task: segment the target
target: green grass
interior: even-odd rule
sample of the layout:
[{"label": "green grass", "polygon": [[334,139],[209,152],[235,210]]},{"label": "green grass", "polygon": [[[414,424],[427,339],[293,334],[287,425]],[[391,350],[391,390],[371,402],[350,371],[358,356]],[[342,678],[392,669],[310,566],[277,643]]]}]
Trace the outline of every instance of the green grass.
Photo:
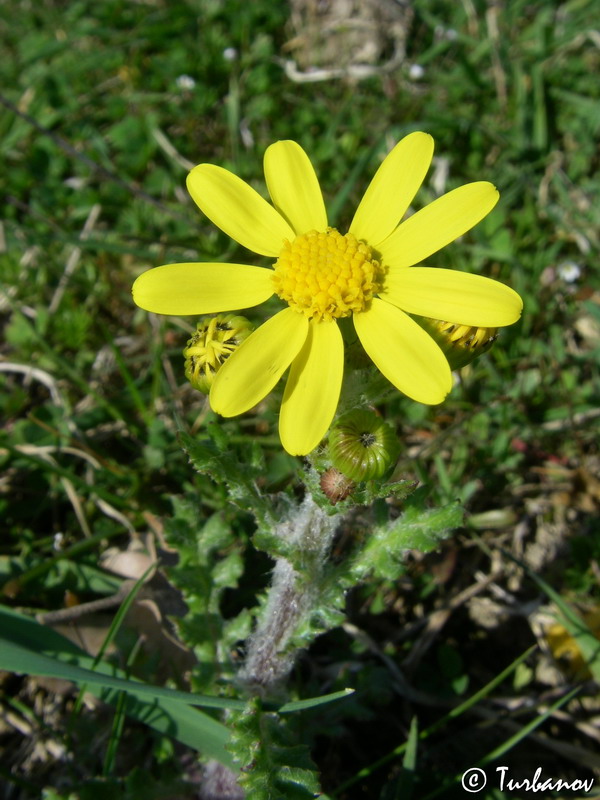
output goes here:
[{"label": "green grass", "polygon": [[[131,303],[131,283],[145,268],[176,260],[265,262],[239,248],[199,213],[185,192],[186,163],[209,161],[229,167],[263,193],[262,152],[274,139],[296,138],[311,156],[337,224],[343,229],[386,148],[407,132],[425,129],[436,139],[435,172],[448,168],[445,190],[472,180],[491,180],[501,191],[500,205],[472,232],[428,261],[432,265],[472,271],[505,281],[523,295],[522,322],[503,331],[492,351],[461,372],[460,381],[443,406],[429,409],[395,395],[381,410],[403,442],[396,478],[421,479],[423,500],[431,506],[463,501],[472,518],[432,555],[409,554],[401,581],[373,580],[348,594],[348,624],[322,636],[301,659],[289,689],[294,700],[355,687],[355,694],[318,712],[299,715],[296,735],[309,746],[330,797],[401,797],[424,797],[443,786],[443,797],[464,797],[454,777],[494,753],[524,778],[542,766],[546,775],[567,780],[598,775],[597,743],[585,730],[597,712],[595,690],[563,664],[552,673],[539,649],[500,685],[493,680],[537,640],[535,601],[552,601],[504,551],[526,564],[581,614],[597,609],[600,513],[598,421],[600,398],[599,160],[600,88],[599,12],[593,0],[539,4],[509,0],[502,6],[434,0],[415,1],[405,63],[391,74],[358,82],[292,83],[281,66],[292,31],[286,3],[203,0],[8,3],[0,8],[0,172],[2,176],[0,428],[0,572],[5,606],[42,614],[114,595],[122,581],[104,569],[102,555],[150,531],[162,555],[161,576],[150,581],[147,600],[160,608],[166,633],[192,644],[200,665],[177,669],[160,658],[160,646],[139,647],[140,622],[120,628],[111,657],[123,672],[152,684],[235,697],[230,672],[251,624],[248,610],[267,583],[270,561],[251,546],[252,520],[229,506],[226,489],[192,469],[177,440],[178,427],[200,434],[226,432],[235,459],[252,460],[267,491],[296,489],[296,461],[282,453],[276,434],[278,399],[274,394],[257,414],[220,423],[185,382],[181,353],[195,320],[150,318]],[[34,678],[1,677],[4,718],[0,741],[3,779],[17,797],[124,797],[192,796],[197,775],[194,750],[103,705],[73,713],[74,695]],[[172,495],[198,497],[194,510],[207,550],[200,553],[185,539],[194,524]],[[549,720],[546,711],[579,682],[580,693]],[[194,639],[193,620],[201,617],[215,624],[204,640]],[[174,629],[164,618],[182,613],[180,590],[192,611]],[[431,172],[417,198],[420,205],[436,197]],[[448,710],[489,686],[456,720]],[[116,607],[93,622],[108,634]],[[568,261],[581,269],[575,282],[561,277]],[[176,540],[182,558],[179,571],[169,548]],[[410,64],[424,67],[421,79],[410,78]],[[181,86],[181,75],[193,77],[193,89]]]}]

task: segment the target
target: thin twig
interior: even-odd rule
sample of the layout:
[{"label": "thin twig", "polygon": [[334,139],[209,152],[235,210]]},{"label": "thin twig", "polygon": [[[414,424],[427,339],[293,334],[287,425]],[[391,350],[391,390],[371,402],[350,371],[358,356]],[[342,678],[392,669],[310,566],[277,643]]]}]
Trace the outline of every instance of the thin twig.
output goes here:
[{"label": "thin twig", "polygon": [[[67,261],[65,268],[57,286],[48,308],[50,313],[55,313],[59,306],[66,289],[67,285],[79,262],[82,251],[79,246],[75,246],[72,251]],[[88,238],[95,225],[100,214],[101,208],[100,204],[94,204],[91,209],[86,220],[78,240],[83,241]]]},{"label": "thin twig", "polygon": [[107,597],[79,604],[71,607],[37,615],[37,621],[46,625],[50,625],[74,621],[89,614],[110,609],[121,605],[124,599],[129,593],[136,582],[135,580],[125,580],[114,595]]},{"label": "thin twig", "polygon": [[152,131],[152,135],[159,146],[173,161],[187,171],[191,170],[197,165],[187,159],[179,153],[167,137],[159,128],[154,128]]},{"label": "thin twig", "polygon": [[43,384],[47,389],[54,404],[67,411],[66,403],[59,390],[55,378],[49,373],[39,368],[29,365],[7,362],[0,362],[0,372],[12,372],[24,374],[26,382],[33,379]]},{"label": "thin twig", "polygon": [[545,422],[539,426],[546,431],[559,432],[584,425],[588,422],[600,417],[600,408],[594,408],[582,412],[576,413],[566,419],[558,419]]}]

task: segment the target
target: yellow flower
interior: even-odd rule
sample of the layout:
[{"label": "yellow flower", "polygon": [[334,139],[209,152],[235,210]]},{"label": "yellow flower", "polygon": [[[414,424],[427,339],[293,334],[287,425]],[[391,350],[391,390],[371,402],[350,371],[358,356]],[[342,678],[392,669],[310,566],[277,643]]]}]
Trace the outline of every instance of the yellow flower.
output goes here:
[{"label": "yellow flower", "polygon": [[216,316],[203,319],[197,324],[197,328],[188,341],[183,353],[185,360],[185,374],[192,387],[207,395],[217,373],[225,361],[250,334],[252,330],[251,324],[245,317],[232,314],[221,314]]},{"label": "yellow flower", "polygon": [[265,150],[264,169],[272,206],[240,178],[218,165],[202,164],[191,170],[186,187],[199,208],[221,229],[243,246],[274,261],[273,268],[221,263],[184,263],[161,266],[143,273],[133,284],[134,302],[143,309],[169,315],[207,314],[250,308],[277,294],[287,305],[258,328],[231,355],[215,377],[209,396],[212,409],[228,418],[249,410],[267,395],[290,366],[281,408],[279,431],[284,448],[294,456],[309,453],[327,432],[336,410],[343,377],[343,341],[336,319],[351,315],[362,346],[384,376],[403,393],[424,404],[440,404],[453,386],[448,361],[432,337],[408,315],[419,315],[463,326],[494,328],[514,323],[520,317],[522,302],[519,295],[505,285],[482,276],[416,265],[476,225],[496,204],[499,192],[488,182],[473,182],[449,192],[401,222],[431,163],[434,142],[428,134],[415,132],[402,139],[383,161],[361,201],[346,235],[330,228],[318,180],[306,152],[294,141],[278,141]]}]

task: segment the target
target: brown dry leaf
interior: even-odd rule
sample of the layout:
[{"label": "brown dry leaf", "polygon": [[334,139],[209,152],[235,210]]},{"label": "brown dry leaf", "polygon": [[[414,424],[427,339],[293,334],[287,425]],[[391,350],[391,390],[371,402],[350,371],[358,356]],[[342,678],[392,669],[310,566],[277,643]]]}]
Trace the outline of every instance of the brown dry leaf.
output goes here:
[{"label": "brown dry leaf", "polygon": [[[113,615],[104,613],[87,614],[84,618],[71,623],[50,625],[53,629],[75,644],[89,654],[94,657],[99,653],[108,634],[109,629],[113,619]],[[106,651],[107,656],[113,654],[116,650],[114,641]]]},{"label": "brown dry leaf", "polygon": [[[196,662],[193,654],[171,634],[159,606],[152,598],[152,589],[145,587],[135,599],[124,620],[124,625],[142,639],[144,649],[149,656],[159,654],[160,658],[155,680],[161,683],[167,678],[174,678],[180,683]],[[68,623],[61,623],[50,626],[55,630],[74,643],[90,655],[95,656],[99,653],[107,637],[114,615],[105,613],[89,613]],[[114,640],[106,651],[106,655],[113,655],[118,652],[118,645]]]},{"label": "brown dry leaf", "polygon": [[100,566],[123,577],[137,580],[143,576],[153,564],[154,568],[147,574],[146,581],[150,580],[155,573],[157,560],[155,543],[153,535],[149,533],[144,535],[132,537],[126,550],[120,550],[115,547],[108,548],[100,557]]},{"label": "brown dry leaf", "polygon": [[568,470],[568,483],[550,496],[552,504],[560,515],[564,515],[565,510],[574,509],[587,513],[596,513],[600,508],[600,482],[597,465],[589,459],[576,469]]},{"label": "brown dry leaf", "polygon": [[[96,656],[103,646],[114,618],[115,611],[125,600],[135,582],[145,575],[144,583],[128,611],[123,624],[141,638],[144,651],[151,657],[160,655],[154,680],[161,683],[168,678],[173,678],[181,684],[195,663],[195,656],[172,634],[172,625],[166,620],[165,614],[179,616],[186,613],[187,609],[178,591],[174,589],[157,569],[158,561],[154,531],[143,535],[133,534],[126,549],[109,548],[100,556],[100,566],[126,579],[114,596],[66,608],[47,616],[56,618],[46,620],[52,627],[92,656]],[[106,655],[114,655],[119,649],[118,638],[106,651]]]},{"label": "brown dry leaf", "polygon": [[476,625],[488,630],[493,630],[505,622],[509,619],[509,611],[506,606],[488,597],[473,597],[468,604],[468,609],[469,615]]},{"label": "brown dry leaf", "polygon": [[195,656],[166,629],[164,619],[157,603],[148,598],[142,599],[137,598],[125,618],[125,624],[143,636],[145,650],[151,654],[160,653],[160,665],[156,679],[161,683],[167,678],[173,678],[180,682],[191,670],[195,663]]}]

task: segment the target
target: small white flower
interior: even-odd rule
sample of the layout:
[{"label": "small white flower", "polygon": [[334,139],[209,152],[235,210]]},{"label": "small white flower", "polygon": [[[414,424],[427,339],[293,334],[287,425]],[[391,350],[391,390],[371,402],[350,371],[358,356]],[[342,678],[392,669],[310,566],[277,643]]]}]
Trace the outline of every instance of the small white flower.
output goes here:
[{"label": "small white flower", "polygon": [[455,29],[451,28],[446,28],[441,25],[437,25],[434,30],[435,37],[439,40],[454,41],[458,39],[459,34]]},{"label": "small white flower", "polygon": [[573,261],[564,261],[557,265],[558,276],[567,283],[574,283],[580,278],[582,271],[580,265]]},{"label": "small white flower", "polygon": [[196,83],[194,79],[188,75],[184,74],[177,77],[176,82],[177,87],[182,90],[189,91],[195,88]]},{"label": "small white flower", "polygon": [[411,80],[419,80],[423,78],[425,74],[425,69],[421,65],[417,64],[412,64],[409,69],[409,76]]},{"label": "small white flower", "polygon": [[223,50],[223,57],[226,61],[231,62],[235,61],[237,59],[238,55],[236,48],[232,47],[228,47]]}]

